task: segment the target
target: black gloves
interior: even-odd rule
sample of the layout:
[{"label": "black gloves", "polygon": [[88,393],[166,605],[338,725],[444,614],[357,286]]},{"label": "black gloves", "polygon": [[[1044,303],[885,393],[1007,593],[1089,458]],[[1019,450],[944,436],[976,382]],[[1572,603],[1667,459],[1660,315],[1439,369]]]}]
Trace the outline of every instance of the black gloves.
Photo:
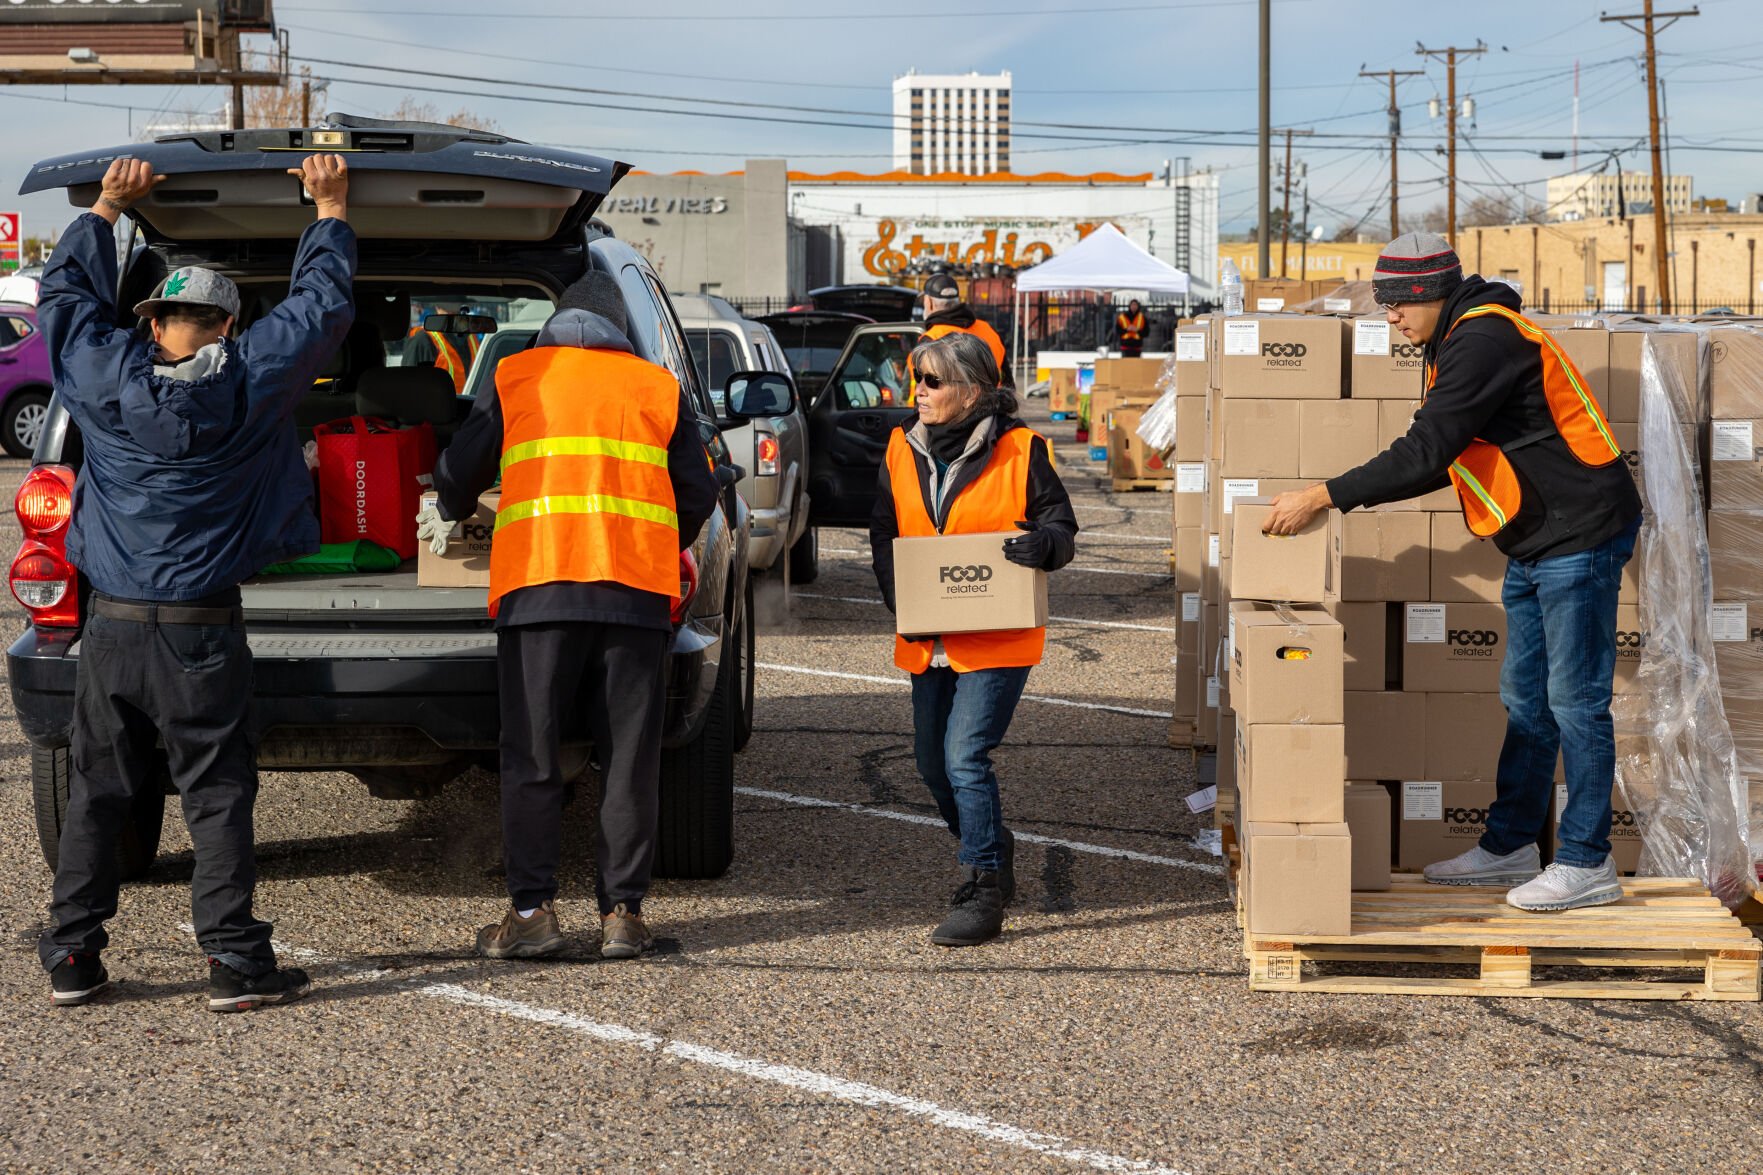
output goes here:
[{"label": "black gloves", "polygon": [[1053,538],[1038,522],[1018,521],[1015,526],[1024,533],[1007,539],[1003,544],[1005,557],[1013,563],[1033,569],[1043,569],[1053,551]]}]

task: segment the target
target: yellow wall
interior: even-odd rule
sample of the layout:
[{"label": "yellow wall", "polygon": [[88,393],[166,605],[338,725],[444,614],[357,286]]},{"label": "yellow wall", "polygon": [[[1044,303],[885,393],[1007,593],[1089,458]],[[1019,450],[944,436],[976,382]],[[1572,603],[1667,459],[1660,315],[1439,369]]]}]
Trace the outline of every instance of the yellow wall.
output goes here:
[{"label": "yellow wall", "polygon": [[[1382,243],[1364,243],[1311,242],[1306,254],[1300,243],[1294,239],[1288,246],[1285,273],[1280,273],[1281,247],[1277,237],[1270,246],[1272,277],[1284,276],[1299,280],[1337,278],[1349,281],[1370,280]],[[1239,243],[1221,242],[1218,246],[1220,265],[1227,259],[1235,260],[1245,280],[1258,278],[1258,247],[1255,242]]]}]

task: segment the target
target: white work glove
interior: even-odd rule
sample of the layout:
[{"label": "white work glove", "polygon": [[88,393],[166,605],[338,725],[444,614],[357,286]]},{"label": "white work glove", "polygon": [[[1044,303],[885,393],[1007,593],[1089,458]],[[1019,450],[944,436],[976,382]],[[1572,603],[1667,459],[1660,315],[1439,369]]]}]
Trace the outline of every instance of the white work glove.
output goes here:
[{"label": "white work glove", "polygon": [[431,551],[437,556],[445,554],[449,540],[456,524],[442,516],[436,505],[430,504],[422,507],[416,518],[418,539],[427,543]]}]

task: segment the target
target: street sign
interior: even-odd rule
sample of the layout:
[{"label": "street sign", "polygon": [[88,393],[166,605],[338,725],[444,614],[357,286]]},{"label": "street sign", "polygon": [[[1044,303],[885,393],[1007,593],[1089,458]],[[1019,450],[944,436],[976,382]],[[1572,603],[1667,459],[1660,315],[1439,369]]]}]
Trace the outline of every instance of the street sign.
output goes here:
[{"label": "street sign", "polygon": [[0,273],[8,274],[17,272],[21,266],[22,244],[22,215],[16,212],[0,212]]}]

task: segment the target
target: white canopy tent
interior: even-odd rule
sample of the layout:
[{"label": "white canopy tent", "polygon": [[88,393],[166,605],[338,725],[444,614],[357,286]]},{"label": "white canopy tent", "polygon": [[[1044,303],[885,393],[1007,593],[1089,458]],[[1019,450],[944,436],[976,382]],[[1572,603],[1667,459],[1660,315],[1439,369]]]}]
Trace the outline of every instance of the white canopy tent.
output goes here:
[{"label": "white canopy tent", "polygon": [[1071,248],[1018,275],[1016,285],[1017,360],[1021,364],[1026,343],[1025,294],[1042,292],[1076,290],[1106,291],[1121,290],[1141,290],[1185,295],[1189,290],[1189,276],[1147,253],[1111,224],[1104,224]]}]

